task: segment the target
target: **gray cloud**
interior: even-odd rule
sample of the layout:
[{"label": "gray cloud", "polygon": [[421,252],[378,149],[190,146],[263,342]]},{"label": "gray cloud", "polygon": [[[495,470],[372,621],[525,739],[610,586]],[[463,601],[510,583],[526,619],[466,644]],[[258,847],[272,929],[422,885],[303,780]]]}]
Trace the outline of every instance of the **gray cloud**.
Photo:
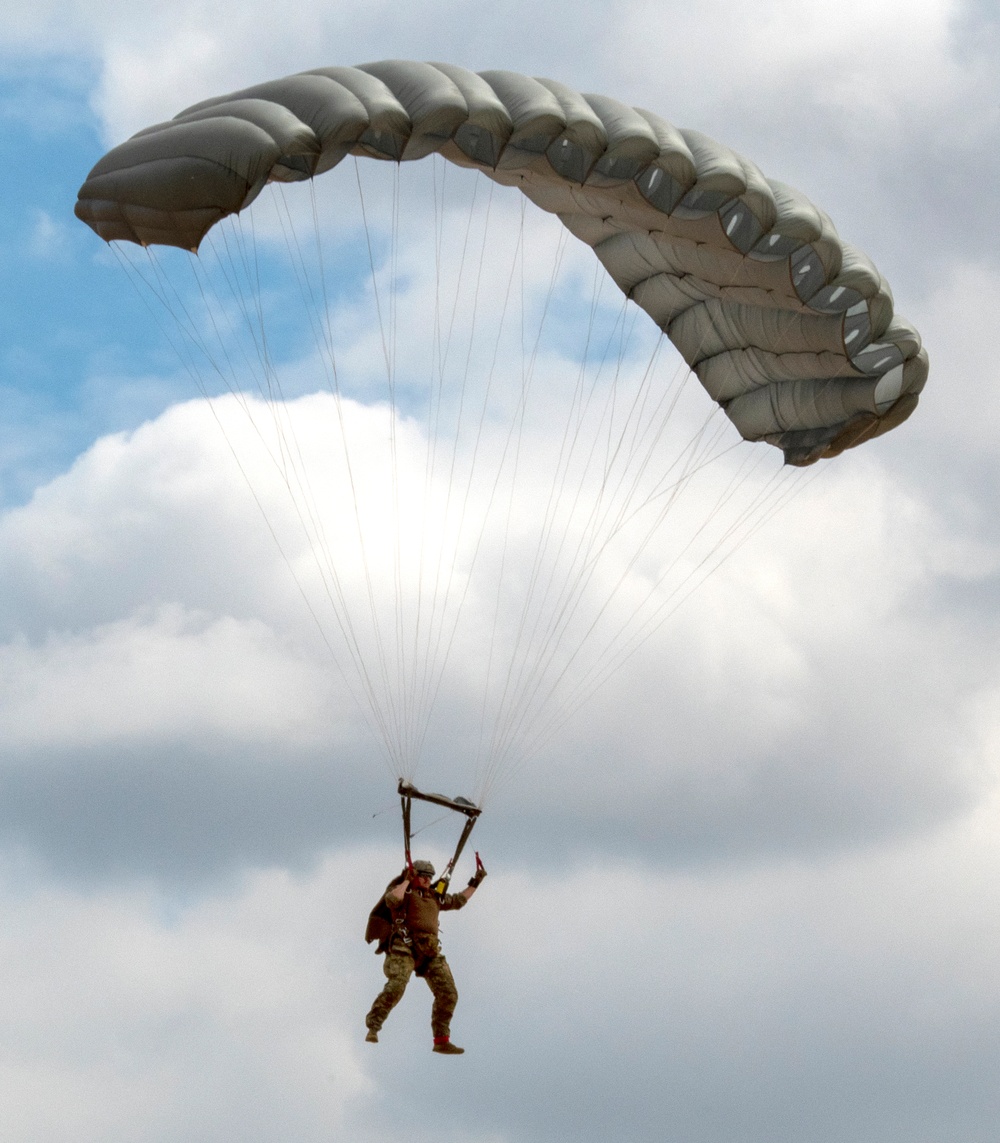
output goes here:
[{"label": "gray cloud", "polygon": [[[622,1130],[635,1139],[808,1138],[840,1143],[862,1136],[899,1141],[942,1123],[958,1126],[970,1140],[987,1140],[995,1088],[997,994],[989,963],[995,922],[980,912],[982,888],[996,876],[996,847],[985,817],[935,839],[826,862],[667,875],[622,860],[550,873],[495,870],[469,909],[447,921],[444,940],[462,993],[454,1031],[469,1050],[456,1068],[427,1053],[429,994],[416,980],[374,1049],[361,1042],[362,1014],[381,981],[378,962],[358,940],[377,868],[392,852],[366,849],[331,856],[305,874],[261,870],[208,897],[181,905],[147,894],[47,892],[29,899],[6,896],[4,953],[12,988],[3,994],[4,1048],[21,1045],[22,1072],[5,1074],[20,1100],[24,1138],[60,1139],[28,1085],[35,1068],[59,1071],[63,1101],[76,1083],[77,1122],[93,1136],[121,1122],[142,1143],[198,1135],[211,1140],[256,1124],[264,1138],[278,1138],[290,1122],[306,1143],[335,1131],[371,1143],[409,1132],[417,1139],[603,1139]],[[87,1028],[86,1053],[60,1029]],[[48,984],[45,1003],[34,984],[42,967]]]}]

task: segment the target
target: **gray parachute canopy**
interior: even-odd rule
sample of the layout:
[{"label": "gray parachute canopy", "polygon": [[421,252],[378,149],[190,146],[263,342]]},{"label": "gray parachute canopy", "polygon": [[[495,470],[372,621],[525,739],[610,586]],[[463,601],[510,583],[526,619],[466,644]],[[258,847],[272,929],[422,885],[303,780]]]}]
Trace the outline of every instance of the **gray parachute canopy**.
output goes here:
[{"label": "gray parachute canopy", "polygon": [[267,182],[305,180],[330,169],[349,154],[401,162],[435,153],[521,191],[591,247],[621,290],[655,320],[744,438],[781,447],[787,463],[804,465],[839,453],[898,425],[912,413],[928,373],[927,357],[915,328],[895,315],[889,286],[865,254],[840,240],[829,218],[796,190],[764,177],[754,164],[702,134],[677,128],[653,113],[598,95],[582,95],[557,82],[498,70],[475,74],[452,65],[388,60],[361,66],[315,69],[200,103],[118,145],[96,164],[80,191],[75,213],[105,239],[196,249],[217,221],[249,205]]}]

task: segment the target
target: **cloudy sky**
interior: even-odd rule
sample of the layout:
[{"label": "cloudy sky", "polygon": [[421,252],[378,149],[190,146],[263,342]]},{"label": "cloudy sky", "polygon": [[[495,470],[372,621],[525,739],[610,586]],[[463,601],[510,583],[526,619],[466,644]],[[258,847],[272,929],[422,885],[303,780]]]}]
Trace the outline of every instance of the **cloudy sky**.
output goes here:
[{"label": "cloudy sky", "polygon": [[[995,188],[1000,180],[1000,21],[987,2],[768,0],[542,3],[215,3],[41,0],[5,11],[0,37],[4,193],[0,363],[0,1135],[17,1143],[222,1143],[230,1140],[485,1143],[627,1140],[679,1143],[978,1143],[995,1139],[1000,1067],[1000,851],[999,388],[992,333],[1000,290]],[[364,1015],[381,982],[380,965],[361,939],[367,911],[401,861],[393,772],[348,660],[339,671],[305,604],[323,595],[300,533],[260,450],[270,431],[185,372],[158,318],[110,250],[71,214],[79,183],[108,146],[202,98],[298,70],[394,57],[433,59],[547,76],[623,99],[722,140],[821,204],[892,282],[897,307],[923,334],[932,374],[915,416],[897,431],[803,476],[785,507],[752,535],[530,759],[500,775],[474,837],[491,874],[470,909],[448,921],[443,938],[462,996],[452,1032],[465,1057],[430,1054],[429,995],[416,981],[376,1047],[363,1043]],[[453,794],[477,789],[483,635],[507,631],[504,598],[471,587],[417,778]],[[351,389],[346,428],[377,472],[386,423],[368,372],[380,352],[344,277],[337,350]],[[313,456],[318,491],[344,481],[322,446],[337,418],[292,322],[279,330],[289,425]],[[588,320],[588,252],[569,250],[544,370],[557,389],[574,371],[573,322]],[[413,206],[400,250],[399,336],[418,347],[430,215]],[[528,573],[530,543],[487,530],[480,565]],[[403,491],[427,454],[418,424],[402,418],[397,443]],[[524,473],[555,448],[542,403],[524,436]],[[526,239],[545,283],[559,240],[530,214]],[[421,839],[440,863],[450,840],[443,822]],[[670,556],[658,538],[635,572],[640,579]],[[353,562],[341,570],[348,603],[365,592]],[[494,216],[519,226],[520,207],[497,199]],[[617,311],[602,293],[598,325]],[[320,620],[336,644],[336,616]]]}]

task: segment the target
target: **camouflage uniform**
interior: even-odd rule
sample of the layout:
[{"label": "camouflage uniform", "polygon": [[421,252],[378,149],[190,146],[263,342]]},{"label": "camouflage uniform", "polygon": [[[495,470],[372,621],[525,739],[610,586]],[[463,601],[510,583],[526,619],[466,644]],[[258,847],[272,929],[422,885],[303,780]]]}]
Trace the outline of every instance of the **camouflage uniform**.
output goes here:
[{"label": "camouflage uniform", "polygon": [[458,1000],[458,994],[450,968],[440,949],[437,933],[437,912],[461,908],[467,903],[462,894],[446,894],[440,897],[429,890],[420,890],[410,886],[401,902],[392,901],[387,891],[385,901],[393,916],[393,931],[389,940],[383,968],[387,983],[374,1002],[366,1019],[367,1028],[377,1033],[392,1009],[400,1001],[413,972],[425,978],[434,996],[431,1019],[434,1040],[447,1039],[450,1033],[450,1022]]}]

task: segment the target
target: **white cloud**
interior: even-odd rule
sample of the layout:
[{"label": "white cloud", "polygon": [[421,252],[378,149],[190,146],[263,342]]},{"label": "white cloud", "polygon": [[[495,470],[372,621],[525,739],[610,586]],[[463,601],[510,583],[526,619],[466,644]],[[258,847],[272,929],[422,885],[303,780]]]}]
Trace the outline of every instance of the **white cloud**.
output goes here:
[{"label": "white cloud", "polygon": [[870,5],[853,1],[832,7],[817,0],[651,5],[642,1],[580,4],[569,23],[560,9],[531,6],[512,0],[472,18],[460,4],[428,0],[401,10],[387,5],[329,5],[318,0],[277,13],[266,5],[222,3],[210,8],[180,0],[112,8],[79,0],[69,5],[40,4],[21,9],[4,31],[9,43],[87,45],[102,62],[105,74],[98,103],[111,141],[173,114],[194,100],[277,75],[316,66],[396,57],[450,59],[474,68],[505,67],[556,77],[589,90],[607,89],[647,104],[659,96],[667,116],[727,101],[750,80],[758,90],[811,87],[816,105],[891,125],[902,106],[932,108],[936,99],[966,90],[968,79],[955,59],[957,27],[968,6],[956,0]]},{"label": "white cloud", "polygon": [[812,99],[856,115],[860,106],[881,115],[901,100],[931,99],[927,86],[915,83],[915,72],[926,76],[934,87],[955,73],[949,59],[952,24],[963,6],[958,0],[927,0],[912,5],[897,1],[873,6],[854,0],[836,6],[791,0],[773,0],[767,4],[710,2],[699,6],[639,4],[624,6],[625,21],[613,39],[639,52],[639,75],[661,75],[663,88],[685,86],[700,92],[720,80],[728,93],[751,86],[766,92],[790,84],[809,90]]},{"label": "white cloud", "polygon": [[[260,404],[250,419],[233,398],[179,405],[133,434],[107,438],[2,523],[8,591],[0,713],[11,766],[20,751],[37,767],[48,753],[58,764],[102,745],[134,752],[138,769],[162,766],[158,745],[178,741],[217,751],[220,777],[249,745],[248,781],[266,753],[279,768],[337,741],[355,751],[364,734],[348,688],[337,675],[268,530],[277,535],[359,698],[366,684],[352,670],[336,617],[349,624],[374,694],[390,718],[399,694],[392,664],[403,663],[411,694],[427,664],[445,670],[422,772],[431,786],[476,791],[472,758],[492,638],[501,657],[536,553],[535,527],[544,505],[546,436],[523,438],[521,463],[527,482],[507,533],[503,513],[488,523],[490,480],[471,489],[465,532],[455,531],[455,490],[437,476],[426,486],[427,443],[414,421],[396,423],[397,492],[392,491],[387,411],[317,394],[281,410],[285,446],[302,455],[335,552],[316,563],[260,438],[273,453],[278,436]],[[988,629],[976,640],[933,606],[938,583],[959,576],[975,581],[994,574],[998,555],[986,542],[973,540],[879,464],[859,453],[852,464],[832,467],[715,575],[617,676],[579,711],[496,804],[505,815],[528,812],[537,845],[545,830],[536,799],[549,800],[569,848],[604,843],[622,821],[640,821],[649,845],[726,851],[850,844],[854,838],[910,829],[953,812],[993,780],[990,704],[1000,685]],[[676,541],[663,528],[606,616],[614,632]],[[448,600],[456,625],[449,659],[432,638],[416,656],[410,646]],[[343,462],[340,416],[350,445],[365,547],[358,545],[355,502]],[[615,552],[584,615],[594,616],[622,566]],[[444,537],[450,596],[437,583],[432,535]],[[241,457],[268,522],[267,526],[231,458],[230,443]],[[335,611],[319,581],[320,566],[341,597]],[[683,540],[692,525],[683,510],[674,519]],[[685,832],[668,838],[686,814]],[[424,592],[413,591],[423,565]]]},{"label": "white cloud", "polygon": [[223,738],[236,743],[311,743],[330,733],[329,694],[320,671],[294,655],[262,622],[187,613],[177,604],[96,627],[82,634],[51,634],[38,646],[19,639],[0,648],[0,723],[8,751],[82,747],[185,737]]}]

